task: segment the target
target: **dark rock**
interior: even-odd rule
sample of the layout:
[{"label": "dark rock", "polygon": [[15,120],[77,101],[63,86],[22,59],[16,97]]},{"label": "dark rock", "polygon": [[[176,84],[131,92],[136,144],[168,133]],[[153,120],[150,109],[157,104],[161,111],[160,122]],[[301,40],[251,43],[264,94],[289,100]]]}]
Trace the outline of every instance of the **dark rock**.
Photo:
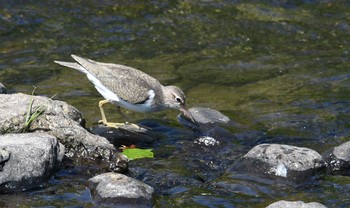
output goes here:
[{"label": "dark rock", "polygon": [[321,155],[315,151],[307,148],[305,148],[287,145],[273,144],[261,144],[253,148],[228,170],[241,173],[251,173],[266,177],[273,179],[279,179],[283,178],[290,181],[300,183],[305,181],[316,173],[319,169],[323,168],[325,164]]},{"label": "dark rock", "polygon": [[90,187],[93,199],[99,204],[108,205],[113,205],[113,207],[152,207],[153,201],[152,203],[153,198],[152,197],[154,189],[148,185],[138,180],[129,177],[122,174],[114,173],[105,173],[94,177],[89,180],[89,187]]},{"label": "dark rock", "polygon": [[154,142],[156,138],[159,138],[160,136],[151,130],[143,127],[139,128],[136,127],[132,125],[126,124],[125,125],[118,128],[108,127],[107,127],[103,125],[95,126],[90,129],[90,131],[94,134],[107,138],[115,147],[119,147],[123,145],[129,146],[130,145],[143,146],[147,146]]},{"label": "dark rock", "polygon": [[287,201],[281,200],[267,206],[266,208],[327,208],[326,206],[317,202],[314,202],[306,203],[302,201]]},{"label": "dark rock", "polygon": [[3,170],[3,168],[5,164],[5,162],[9,160],[10,156],[11,153],[9,151],[2,149],[0,149],[0,172],[4,171]]},{"label": "dark rock", "polygon": [[[127,162],[116,150],[112,144],[105,138],[91,134],[81,126],[84,125],[85,121],[80,112],[72,106],[64,102],[54,100],[40,96],[33,96],[20,93],[15,94],[0,94],[0,134],[13,133],[19,133],[27,131],[32,132],[46,132],[56,137],[66,148],[66,156],[72,158],[76,158],[78,164],[80,158],[88,158],[94,161],[98,161],[102,160],[106,161],[106,165],[116,171],[124,172]],[[41,106],[44,112],[27,127],[25,123],[28,107],[32,101],[32,112]]]},{"label": "dark rock", "polygon": [[350,141],[342,144],[323,154],[323,156],[326,162],[327,170],[329,172],[335,174],[350,175]]},{"label": "dark rock", "polygon": [[0,136],[0,164],[1,168],[0,175],[0,193],[19,191],[34,187],[48,179],[59,166],[64,154],[64,150],[63,145],[59,143],[55,137],[44,133],[27,133],[25,134],[9,134]]},{"label": "dark rock", "polygon": [[5,86],[1,83],[0,84],[0,94],[7,94],[7,90]]},{"label": "dark rock", "polygon": [[128,174],[132,177],[145,182],[155,188],[156,192],[159,194],[170,194],[175,190],[181,190],[186,187],[206,188],[208,184],[224,174],[228,164],[232,164],[237,158],[243,154],[239,145],[231,143],[227,143],[208,137],[200,137],[194,141],[192,140],[182,140],[177,143],[176,147],[172,146],[163,147],[159,149],[154,150],[157,160],[146,159],[140,160],[134,160],[130,162],[129,170]]}]

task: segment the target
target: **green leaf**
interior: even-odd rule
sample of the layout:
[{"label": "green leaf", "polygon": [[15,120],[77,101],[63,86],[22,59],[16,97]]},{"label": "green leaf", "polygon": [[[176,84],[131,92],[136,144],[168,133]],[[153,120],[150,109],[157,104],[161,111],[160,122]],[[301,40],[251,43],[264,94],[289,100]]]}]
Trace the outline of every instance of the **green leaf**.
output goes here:
[{"label": "green leaf", "polygon": [[130,160],[145,158],[154,158],[154,152],[153,154],[152,149],[146,149],[132,148],[128,148],[130,149],[126,149],[121,153],[128,157],[129,161]]}]

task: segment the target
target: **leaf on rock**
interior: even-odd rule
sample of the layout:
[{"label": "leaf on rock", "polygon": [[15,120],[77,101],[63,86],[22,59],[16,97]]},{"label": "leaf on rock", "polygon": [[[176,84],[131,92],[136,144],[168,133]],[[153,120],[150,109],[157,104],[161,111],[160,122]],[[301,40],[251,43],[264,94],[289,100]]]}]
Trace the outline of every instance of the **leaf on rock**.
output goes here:
[{"label": "leaf on rock", "polygon": [[133,148],[130,148],[126,149],[121,153],[128,157],[129,161],[130,160],[145,158],[154,158],[154,153],[151,151],[154,149],[145,149]]}]

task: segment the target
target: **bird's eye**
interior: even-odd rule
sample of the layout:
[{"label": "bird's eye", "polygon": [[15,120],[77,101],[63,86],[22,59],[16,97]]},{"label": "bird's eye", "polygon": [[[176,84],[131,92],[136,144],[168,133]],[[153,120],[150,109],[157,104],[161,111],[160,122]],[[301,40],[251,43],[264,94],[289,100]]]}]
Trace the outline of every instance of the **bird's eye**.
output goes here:
[{"label": "bird's eye", "polygon": [[179,97],[177,97],[175,98],[177,102],[182,103],[183,103],[182,99]]}]

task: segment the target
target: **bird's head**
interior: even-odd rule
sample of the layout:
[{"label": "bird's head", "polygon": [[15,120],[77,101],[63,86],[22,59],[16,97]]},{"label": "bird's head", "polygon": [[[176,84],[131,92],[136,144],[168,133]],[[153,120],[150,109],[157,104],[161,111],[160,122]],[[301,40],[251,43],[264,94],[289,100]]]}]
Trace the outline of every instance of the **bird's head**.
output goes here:
[{"label": "bird's head", "polygon": [[187,109],[185,103],[185,99],[186,99],[185,95],[181,89],[175,86],[166,86],[165,89],[165,94],[164,92],[165,97],[166,105],[170,108],[176,109],[181,111],[185,117],[189,119],[194,123],[196,123],[193,117],[189,111]]}]

